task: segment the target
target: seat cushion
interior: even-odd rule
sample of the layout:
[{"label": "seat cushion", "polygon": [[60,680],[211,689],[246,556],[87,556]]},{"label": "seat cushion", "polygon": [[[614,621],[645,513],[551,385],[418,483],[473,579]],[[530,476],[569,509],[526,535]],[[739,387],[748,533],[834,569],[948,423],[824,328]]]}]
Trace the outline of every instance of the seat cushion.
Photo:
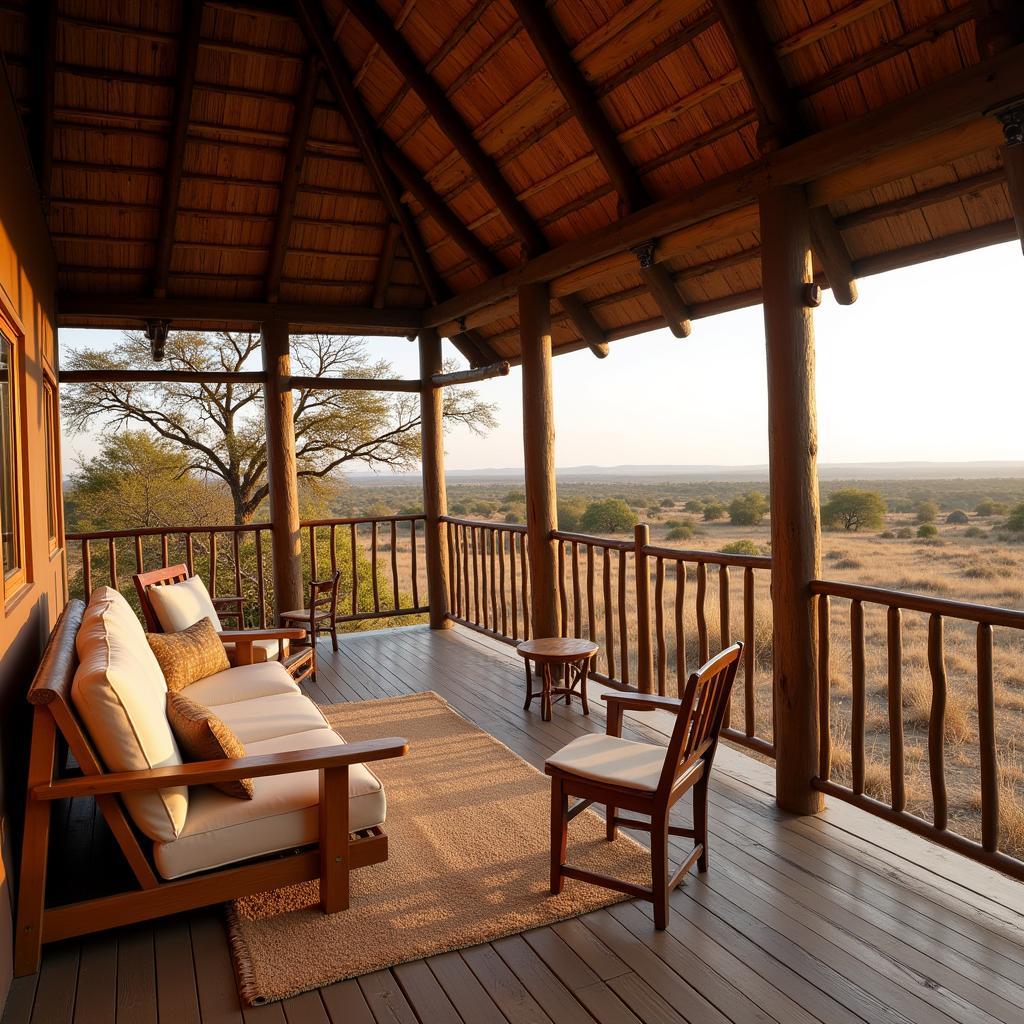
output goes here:
[{"label": "seat cushion", "polygon": [[178,632],[187,628],[206,616],[218,632],[224,629],[205,585],[198,576],[192,576],[181,582],[149,587],[147,594],[163,631],[169,633]]},{"label": "seat cushion", "polygon": [[[223,721],[247,747],[251,743],[320,729],[327,726],[326,720],[314,703],[300,693],[286,693],[265,696],[219,705],[208,705],[209,710]],[[185,695],[191,698],[193,693],[189,689]]]},{"label": "seat cushion", "polygon": [[[182,758],[166,716],[166,685],[158,663],[146,639],[144,629],[125,599],[115,590],[105,587],[95,590],[84,615],[76,640],[79,664],[72,686],[72,702],[107,771],[136,771],[182,764]],[[136,826],[150,839],[165,841],[173,839],[184,825],[188,804],[188,789],[182,786],[156,791],[125,794],[125,804]]]},{"label": "seat cushion", "polygon": [[190,685],[187,689],[187,697],[207,706],[221,705],[274,694],[299,693],[299,688],[283,666],[275,661],[231,668],[207,677]]},{"label": "seat cushion", "polygon": [[[255,793],[252,801],[233,800],[211,787],[193,787],[188,817],[179,836],[172,841],[154,844],[154,860],[162,878],[171,879],[276,852],[306,846],[318,840],[319,771],[314,770],[287,775],[260,777],[253,780]],[[353,765],[349,771],[350,830],[354,832],[385,823],[386,803],[383,788],[375,775],[363,765]],[[248,754],[255,755],[340,745],[345,741],[333,730],[325,728],[246,745]]]},{"label": "seat cushion", "polygon": [[[230,728],[208,708],[179,693],[169,693],[167,699],[168,718],[183,755],[190,762],[197,762],[244,758],[246,752],[244,745]],[[213,783],[216,789],[235,799],[253,799],[254,792],[252,779],[242,778]]]},{"label": "seat cushion", "polygon": [[[253,642],[252,648],[253,664],[278,661],[282,645],[285,658],[289,655],[289,641],[285,640],[281,643],[277,640],[261,640]],[[230,663],[235,665],[236,649],[236,643],[226,641],[223,645]]]},{"label": "seat cushion", "polygon": [[582,777],[632,789],[653,791],[657,788],[666,755],[666,747],[598,734],[591,734],[577,738],[546,760],[548,765]]},{"label": "seat cushion", "polygon": [[159,663],[169,692],[177,692],[197,681],[230,668],[224,645],[209,619],[202,618],[186,629],[172,633],[147,633],[147,640]]}]

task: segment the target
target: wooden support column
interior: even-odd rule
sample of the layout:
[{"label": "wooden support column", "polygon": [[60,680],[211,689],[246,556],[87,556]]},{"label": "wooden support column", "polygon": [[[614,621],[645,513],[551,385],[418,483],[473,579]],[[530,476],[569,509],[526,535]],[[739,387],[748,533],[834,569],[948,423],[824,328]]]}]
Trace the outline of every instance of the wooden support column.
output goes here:
[{"label": "wooden support column", "polygon": [[280,611],[305,607],[302,565],[293,407],[291,389],[291,373],[288,323],[280,319],[263,322],[261,338],[263,362],[266,375],[264,387],[270,516],[272,527],[273,572],[275,620]]},{"label": "wooden support column", "polygon": [[453,623],[447,618],[449,571],[447,544],[447,525],[439,520],[447,513],[442,417],[443,409],[443,390],[433,384],[433,376],[441,373],[442,365],[441,339],[436,329],[430,328],[419,333],[422,480],[425,520],[425,545],[429,608],[429,624],[432,629],[449,629]]},{"label": "wooden support column", "polygon": [[764,311],[767,360],[769,457],[770,461],[774,685],[777,803],[785,810],[806,815],[824,809],[823,796],[810,787],[817,770],[819,741],[814,606],[809,584],[820,573],[820,527],[818,494],[813,322],[811,309],[804,304],[805,286],[812,283],[810,220],[802,187],[782,186],[764,192],[760,198]]},{"label": "wooden support column", "polygon": [[552,350],[549,291],[546,285],[530,284],[518,290],[519,325],[521,334],[525,484],[530,570],[531,575],[530,590],[533,637],[560,637],[560,613],[557,590],[557,543],[551,534],[557,527],[557,506],[554,439],[554,401],[552,385]]}]

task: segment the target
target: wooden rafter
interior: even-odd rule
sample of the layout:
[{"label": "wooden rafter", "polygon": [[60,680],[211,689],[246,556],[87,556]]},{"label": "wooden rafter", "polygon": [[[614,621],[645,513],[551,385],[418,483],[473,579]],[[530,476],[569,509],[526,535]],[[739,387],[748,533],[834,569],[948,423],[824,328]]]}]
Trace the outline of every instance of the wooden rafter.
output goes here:
[{"label": "wooden rafter", "polygon": [[177,78],[166,162],[166,171],[160,209],[159,223],[153,272],[153,292],[158,298],[166,295],[174,238],[192,98],[196,77],[203,11],[203,0],[185,0],[182,9],[182,23],[177,62]]},{"label": "wooden rafter", "polygon": [[53,157],[55,90],[57,58],[57,25],[58,17],[57,0],[37,0],[32,12],[31,35],[35,52],[40,56],[35,65],[37,73],[34,85],[32,152],[40,194],[44,208],[48,209],[52,175]]},{"label": "wooden rafter", "polygon": [[[319,54],[330,84],[355,141],[393,220],[399,224],[406,246],[431,301],[440,302],[449,294],[431,262],[409,211],[402,203],[396,182],[381,153],[376,128],[351,79],[351,73],[334,37],[334,32],[319,0],[295,0],[294,5],[299,22],[309,42]],[[498,357],[484,341],[452,335],[451,341],[474,366],[498,361]]]},{"label": "wooden rafter", "polygon": [[375,275],[375,281],[371,305],[377,309],[383,308],[385,305],[398,245],[401,235],[401,228],[396,222],[390,221],[387,226],[384,245],[379,258]]},{"label": "wooden rafter", "polygon": [[[529,0],[512,0],[519,18],[573,115],[583,130],[620,198],[620,212],[629,213],[651,203],[651,197],[639,174],[630,161],[579,67],[570,57],[566,43],[546,8]],[[690,318],[685,302],[665,269],[655,262],[639,255],[639,272],[672,332],[679,338],[690,334]]]},{"label": "wooden rafter", "polygon": [[[541,228],[519,200],[491,157],[485,152],[443,90],[426,70],[402,36],[373,0],[345,0],[345,7],[363,26],[374,41],[388,57],[423,103],[431,116],[473,173],[522,242],[528,255],[536,255],[549,249]],[[594,353],[600,357],[608,354],[603,332],[592,315],[586,312],[581,299],[572,303],[575,311],[585,310],[579,319],[573,316],[577,329]],[[465,235],[475,238],[467,227]],[[439,196],[437,205],[446,206]],[[429,188],[424,179],[422,185]]]},{"label": "wooden rafter", "polygon": [[283,180],[279,192],[274,228],[266,275],[266,298],[269,303],[278,301],[281,281],[307,144],[320,78],[319,62],[314,56],[305,63],[299,91],[296,100]]},{"label": "wooden rafter", "polygon": [[[715,4],[753,99],[759,122],[758,141],[763,152],[770,152],[803,136],[806,132],[806,125],[755,4],[742,0],[715,0]],[[850,254],[828,209],[818,207],[811,216],[812,245],[838,302],[847,306],[857,299],[857,291]]]}]

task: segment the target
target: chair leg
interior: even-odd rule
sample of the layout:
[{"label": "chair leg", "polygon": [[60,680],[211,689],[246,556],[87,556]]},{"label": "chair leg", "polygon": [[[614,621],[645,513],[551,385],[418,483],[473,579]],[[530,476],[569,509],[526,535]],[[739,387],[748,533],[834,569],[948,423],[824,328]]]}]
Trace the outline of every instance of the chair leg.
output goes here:
[{"label": "chair leg", "polygon": [[532,674],[529,659],[524,658],[526,681],[526,697],[524,705],[524,710],[529,710],[533,698],[532,681]]},{"label": "chair leg", "polygon": [[550,890],[553,895],[561,894],[563,887],[564,879],[560,870],[565,861],[567,848],[568,806],[568,798],[565,793],[560,779],[553,776],[551,794],[551,851],[550,874]]},{"label": "chair leg", "polygon": [[606,840],[613,841],[617,838],[618,832],[614,821],[617,809],[614,805],[608,804],[606,807]]},{"label": "chair leg", "polygon": [[693,786],[693,802],[694,842],[701,845],[702,851],[697,862],[698,871],[705,872],[708,868],[708,835],[707,831],[708,815],[708,780],[706,775]]},{"label": "chair leg", "polygon": [[320,771],[319,823],[320,827],[319,843],[321,864],[320,873],[320,903],[324,913],[334,913],[349,909],[349,775],[348,766]]},{"label": "chair leg", "polygon": [[659,930],[667,929],[669,913],[669,902],[668,819],[667,814],[652,817],[651,826],[652,888],[655,928]]},{"label": "chair leg", "polygon": [[332,645],[334,652],[338,652],[339,648],[336,624],[332,624],[330,631],[331,636],[332,640]]},{"label": "chair leg", "polygon": [[588,662],[584,661],[579,665],[580,679],[580,689],[583,714],[589,716],[589,707],[587,691],[588,673]]}]

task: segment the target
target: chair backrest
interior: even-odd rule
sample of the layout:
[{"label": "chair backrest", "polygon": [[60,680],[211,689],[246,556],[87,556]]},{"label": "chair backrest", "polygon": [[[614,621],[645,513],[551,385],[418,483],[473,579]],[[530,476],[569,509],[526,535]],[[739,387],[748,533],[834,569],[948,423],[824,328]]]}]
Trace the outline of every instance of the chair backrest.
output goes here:
[{"label": "chair backrest", "polygon": [[310,602],[309,606],[311,614],[329,608],[331,621],[335,621],[337,614],[337,603],[340,575],[340,570],[335,570],[330,577],[322,580],[310,582]]},{"label": "chair backrest", "polygon": [[164,632],[149,597],[148,591],[151,587],[174,584],[182,582],[190,576],[186,564],[179,564],[134,574],[132,578],[137,592],[148,631],[152,633]]},{"label": "chair backrest", "polygon": [[705,777],[710,772],[720,732],[743,650],[743,643],[736,643],[712,658],[689,676],[669,745],[659,789],[669,790],[676,779],[702,757],[705,761]]}]

